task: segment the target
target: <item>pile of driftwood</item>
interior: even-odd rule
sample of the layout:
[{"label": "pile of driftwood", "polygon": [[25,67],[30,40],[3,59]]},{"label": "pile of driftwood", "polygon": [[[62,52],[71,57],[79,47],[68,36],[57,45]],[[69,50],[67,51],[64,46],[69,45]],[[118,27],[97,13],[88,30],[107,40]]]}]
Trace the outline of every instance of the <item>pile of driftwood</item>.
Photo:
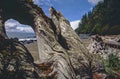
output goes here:
[{"label": "pile of driftwood", "polygon": [[112,40],[103,40],[104,44],[111,47],[115,48],[120,49],[120,40],[116,41]]},{"label": "pile of driftwood", "polygon": [[88,49],[90,52],[91,53],[105,53],[106,51],[106,47],[115,48],[116,49],[120,49],[120,39],[117,41],[112,39],[108,39],[104,37],[97,35],[91,37],[92,39],[91,43],[89,44]]},{"label": "pile of driftwood", "polygon": [[117,41],[110,39],[104,39],[106,38],[102,39],[103,38],[98,35],[96,35],[94,39],[99,42],[100,41],[101,41],[106,45],[111,47],[120,49],[120,39]]}]

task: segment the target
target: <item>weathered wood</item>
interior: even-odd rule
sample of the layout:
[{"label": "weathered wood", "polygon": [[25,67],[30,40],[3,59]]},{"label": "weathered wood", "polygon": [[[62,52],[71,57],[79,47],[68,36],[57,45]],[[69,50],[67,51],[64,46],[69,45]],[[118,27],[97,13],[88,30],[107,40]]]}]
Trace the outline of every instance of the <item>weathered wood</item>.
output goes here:
[{"label": "weathered wood", "polygon": [[[4,21],[9,20],[7,19],[12,18],[17,20],[21,23],[31,25],[31,26],[35,32],[37,37],[38,47],[39,51],[40,63],[54,62],[53,63],[51,66],[53,70],[49,75],[51,75],[55,73],[56,71],[57,75],[55,78],[52,79],[76,79],[76,76],[74,71],[69,57],[67,52],[63,46],[61,44],[63,43],[60,43],[60,39],[62,39],[62,37],[59,37],[57,33],[55,33],[55,31],[54,27],[56,27],[54,23],[50,18],[45,15],[41,8],[40,8],[32,3],[27,1],[28,0],[13,0],[13,2],[9,0],[3,0],[0,3],[0,8],[4,8],[4,15],[3,17]],[[2,29],[1,34],[1,36],[4,30],[5,32],[5,30],[1,28],[5,26],[2,25],[4,24],[2,23],[1,24],[2,27],[0,27],[0,29]],[[9,3],[10,3],[11,6],[6,6],[6,1]],[[59,42],[58,40],[57,38],[59,38]],[[3,21],[1,19],[1,22]],[[29,75],[29,72],[28,73]]]},{"label": "weathered wood", "polygon": [[55,25],[54,27],[53,25],[54,30],[58,37],[57,38],[58,41],[61,45],[67,52],[67,53],[69,56],[72,64],[75,69],[78,68],[79,65],[78,60],[80,58],[82,59],[84,56],[84,54],[88,54],[88,51],[81,41],[79,37],[75,32],[70,25],[70,23],[61,13],[57,11],[52,7],[50,9],[51,18]]},{"label": "weathered wood", "polygon": [[[20,23],[30,25],[33,29],[35,32],[37,39],[38,46],[39,52],[39,59],[40,63],[48,63],[52,62],[52,64],[50,66],[53,71],[50,71],[48,75],[50,76],[54,74],[55,73],[57,73],[57,76],[54,78],[52,79],[76,79],[76,75],[74,71],[75,68],[76,70],[79,66],[78,59],[84,60],[84,55],[87,55],[87,60],[90,60],[88,56],[89,55],[88,51],[84,46],[81,41],[79,37],[73,30],[70,26],[70,24],[68,20],[66,20],[64,16],[59,12],[52,8],[50,10],[51,17],[50,18],[46,16],[42,9],[31,2],[30,2],[27,0],[13,0],[11,1],[9,0],[1,0],[0,5],[0,9],[3,8],[3,10],[4,14],[0,14],[0,16],[3,15],[1,19],[0,17],[0,35],[4,36],[4,38],[6,34],[5,33],[4,25],[3,21],[5,21],[9,19],[10,18],[12,18],[19,21]],[[11,6],[6,5],[6,1],[7,1],[8,4],[9,2]]]},{"label": "weathered wood", "polygon": [[112,40],[103,40],[104,44],[111,47],[115,48],[120,49],[120,43],[116,41]]},{"label": "weathered wood", "polygon": [[76,79],[76,76],[74,71],[71,65],[73,65],[70,62],[69,57],[66,51],[60,44],[56,38],[56,37],[58,38],[57,34],[56,34],[53,29],[54,23],[51,21],[52,20],[45,15],[43,14],[38,14],[34,20],[35,22],[36,32],[38,44],[39,54],[41,64],[42,63],[47,62],[45,63],[49,62],[53,62],[52,66],[53,68],[53,72],[49,74],[51,74],[51,75],[55,72],[57,72],[57,79]]},{"label": "weathered wood", "polygon": [[[5,30],[4,23],[1,15],[0,16],[0,36],[4,37],[2,38],[7,38],[7,36]],[[0,13],[1,14],[1,11]]]},{"label": "weathered wood", "polygon": [[[110,51],[107,49],[111,47],[116,49],[120,49],[120,43],[116,41],[110,39],[106,39],[105,37],[102,37],[97,35],[92,37],[92,40],[91,43],[89,44],[88,49],[91,53],[101,53],[101,54],[109,53]],[[112,52],[112,51],[111,52]]]}]

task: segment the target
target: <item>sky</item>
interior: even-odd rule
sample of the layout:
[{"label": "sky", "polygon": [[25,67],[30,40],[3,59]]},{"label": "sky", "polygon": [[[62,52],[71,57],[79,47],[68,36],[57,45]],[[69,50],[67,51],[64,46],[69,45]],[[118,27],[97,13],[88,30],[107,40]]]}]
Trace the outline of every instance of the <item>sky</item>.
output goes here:
[{"label": "sky", "polygon": [[59,11],[70,21],[80,20],[83,15],[92,9],[95,4],[98,4],[96,3],[100,0],[34,0],[34,3],[38,5],[43,8],[43,9],[47,16],[48,15],[49,17],[49,8],[52,6],[57,10]]},{"label": "sky", "polygon": [[[63,14],[65,18],[69,20],[72,28],[75,29],[77,28],[80,21],[83,15],[89,11],[93,9],[92,8],[100,1],[104,1],[102,0],[32,0],[35,2],[33,3],[41,7],[42,7],[43,10],[48,17],[49,15],[49,9],[52,5],[57,11],[59,11]],[[5,25],[6,31],[15,32],[33,32],[32,28],[31,27],[27,25],[23,25],[19,23],[19,22],[12,19],[11,19],[7,21],[6,21]]]}]

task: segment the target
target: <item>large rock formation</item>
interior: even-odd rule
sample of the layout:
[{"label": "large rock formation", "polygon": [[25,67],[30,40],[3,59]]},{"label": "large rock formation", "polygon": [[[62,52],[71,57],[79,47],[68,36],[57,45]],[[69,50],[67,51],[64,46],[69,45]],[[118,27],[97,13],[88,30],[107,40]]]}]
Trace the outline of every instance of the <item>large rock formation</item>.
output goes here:
[{"label": "large rock formation", "polygon": [[[39,59],[40,63],[44,64],[51,63],[51,65],[49,66],[52,71],[53,72],[49,72],[49,74],[43,74],[42,76],[44,75],[44,77],[49,76],[56,74],[53,79],[76,79],[76,75],[74,69],[78,68],[79,66],[78,60],[79,58],[82,60],[84,59],[84,55],[87,55],[88,51],[85,48],[77,35],[72,29],[70,26],[70,24],[63,16],[60,12],[58,12],[53,8],[50,9],[51,17],[52,18],[47,17],[44,13],[41,8],[35,5],[31,2],[28,1],[30,0],[11,0],[13,1],[7,0],[4,0],[0,1],[0,35],[2,40],[7,40],[7,36],[5,32],[4,26],[4,22],[10,18],[12,18],[19,21],[21,23],[26,24],[32,26],[33,30],[35,31],[37,38],[39,53]],[[21,57],[21,55],[23,56],[23,61],[29,60],[30,62],[27,64],[27,62],[25,62],[24,66],[28,67],[33,68],[33,69],[32,73],[29,74],[34,75],[35,75],[35,77],[29,78],[32,79],[39,79],[40,77],[38,78],[36,78],[36,76],[38,77],[37,72],[34,67],[36,66],[34,65],[33,64],[33,60],[30,59],[28,54],[24,55],[23,54],[27,53],[27,51],[20,51],[23,53],[20,53],[18,52],[19,48],[19,45],[16,52],[14,50],[13,53],[18,53]],[[15,44],[11,44],[12,43],[8,44],[7,43],[6,47],[9,46],[15,47],[16,48]],[[0,63],[0,67],[2,70],[2,66],[5,66],[5,64]],[[17,65],[19,69],[22,66]],[[2,50],[0,50],[0,54],[2,54]],[[24,72],[28,74],[30,73],[28,72]],[[30,77],[26,76],[26,79]],[[3,74],[3,72],[0,73],[1,74]],[[27,59],[25,58],[24,57],[27,57]],[[15,58],[14,61],[16,62]],[[9,5],[7,4],[8,2],[9,4]],[[6,41],[3,42],[6,43]],[[41,75],[42,74],[38,75],[41,76]],[[2,42],[1,40],[0,43]],[[3,50],[4,51],[6,48]],[[9,54],[8,57],[9,59]],[[17,56],[19,55],[14,55]],[[10,51],[9,49],[8,51]],[[12,63],[14,63],[13,61]],[[25,65],[26,63],[27,65]]]}]

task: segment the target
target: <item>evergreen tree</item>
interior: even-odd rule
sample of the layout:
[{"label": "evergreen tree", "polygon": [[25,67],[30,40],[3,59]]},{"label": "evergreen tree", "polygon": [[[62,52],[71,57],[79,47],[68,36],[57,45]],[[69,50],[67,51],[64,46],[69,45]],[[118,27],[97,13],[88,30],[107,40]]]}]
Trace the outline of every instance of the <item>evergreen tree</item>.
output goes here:
[{"label": "evergreen tree", "polygon": [[93,9],[93,10],[84,15],[83,16],[81,20],[81,24],[80,22],[79,27],[75,30],[78,34],[82,33],[97,34],[103,34],[101,35],[106,34],[120,34],[120,8],[119,10],[120,6],[120,0],[104,0],[103,2],[99,2]]}]

